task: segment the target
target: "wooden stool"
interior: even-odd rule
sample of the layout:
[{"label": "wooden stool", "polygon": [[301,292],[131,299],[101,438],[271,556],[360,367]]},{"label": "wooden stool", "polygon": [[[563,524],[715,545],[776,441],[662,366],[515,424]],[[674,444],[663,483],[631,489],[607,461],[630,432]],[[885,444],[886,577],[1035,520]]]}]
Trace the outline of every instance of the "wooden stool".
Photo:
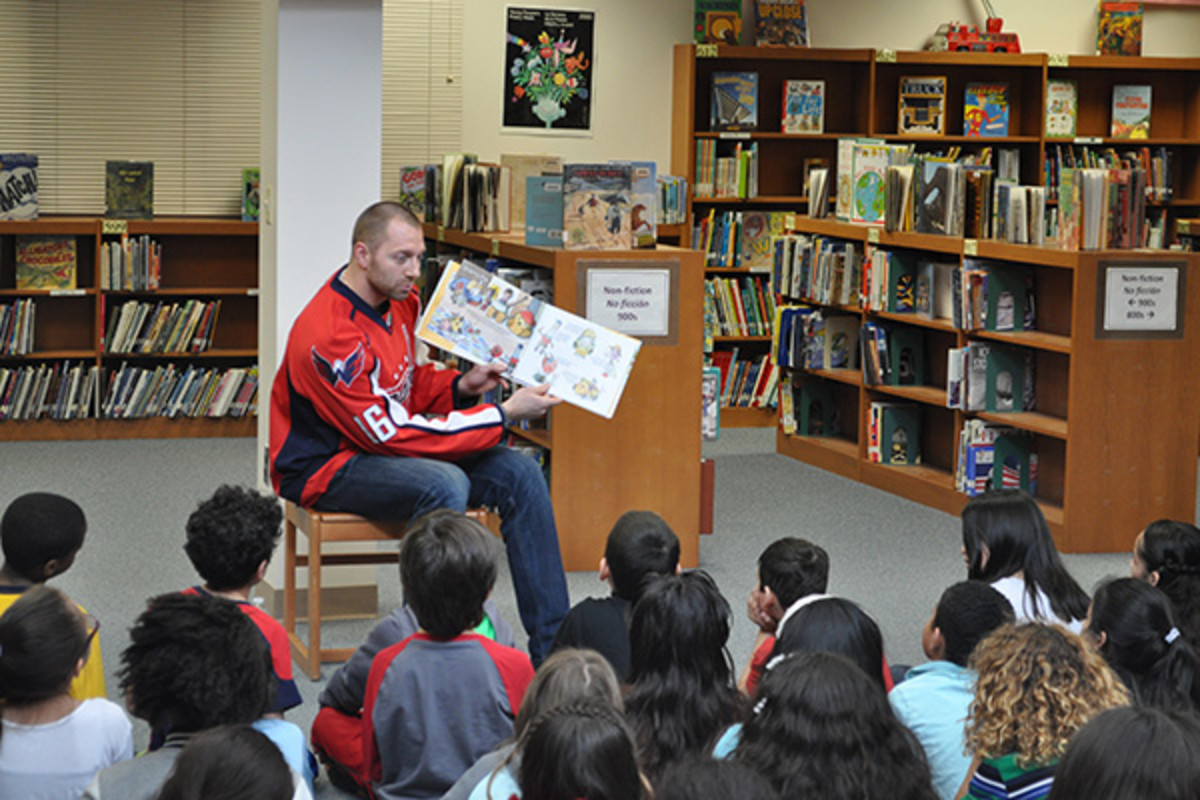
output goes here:
[{"label": "wooden stool", "polygon": [[[322,617],[321,608],[321,568],[331,566],[396,564],[399,556],[394,552],[367,551],[348,553],[323,553],[324,544],[330,542],[364,542],[397,541],[403,537],[408,523],[376,522],[351,513],[325,512],[302,508],[287,500],[285,504],[284,607],[284,627],[290,641],[293,659],[312,680],[320,680],[322,662],[347,661],[357,648],[322,648],[320,642]],[[301,567],[308,567],[308,643],[304,642],[296,632],[296,570]],[[485,509],[468,510],[468,515],[490,528],[496,527]],[[304,533],[309,541],[308,555],[297,554],[297,531]]]}]

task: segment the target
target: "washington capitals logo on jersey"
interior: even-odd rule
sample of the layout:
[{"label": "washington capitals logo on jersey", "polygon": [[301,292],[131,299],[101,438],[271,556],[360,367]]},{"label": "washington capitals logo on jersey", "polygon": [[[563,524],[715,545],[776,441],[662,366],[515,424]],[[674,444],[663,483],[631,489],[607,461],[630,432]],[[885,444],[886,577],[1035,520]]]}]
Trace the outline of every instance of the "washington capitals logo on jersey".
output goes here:
[{"label": "washington capitals logo on jersey", "polygon": [[330,360],[322,356],[314,346],[311,351],[314,366],[319,375],[336,388],[340,385],[348,388],[363,371],[365,359],[363,344],[359,342],[354,351],[347,358]]}]

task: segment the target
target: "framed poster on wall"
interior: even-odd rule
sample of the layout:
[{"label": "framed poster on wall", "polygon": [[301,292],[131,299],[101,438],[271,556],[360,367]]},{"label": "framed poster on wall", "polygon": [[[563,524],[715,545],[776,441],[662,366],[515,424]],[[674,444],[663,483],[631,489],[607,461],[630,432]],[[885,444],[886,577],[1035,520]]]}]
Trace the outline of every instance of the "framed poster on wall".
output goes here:
[{"label": "framed poster on wall", "polygon": [[506,36],[503,115],[503,127],[528,133],[535,132],[590,133],[595,64],[594,35],[594,11],[543,9],[510,6],[506,8]]}]

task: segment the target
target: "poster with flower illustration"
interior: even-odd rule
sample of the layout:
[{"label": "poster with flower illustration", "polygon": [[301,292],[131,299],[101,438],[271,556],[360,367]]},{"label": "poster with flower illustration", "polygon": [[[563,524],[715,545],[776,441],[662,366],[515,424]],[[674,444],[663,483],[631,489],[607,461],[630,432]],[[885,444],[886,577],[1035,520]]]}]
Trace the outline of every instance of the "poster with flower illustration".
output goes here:
[{"label": "poster with flower illustration", "polygon": [[594,69],[594,11],[506,7],[506,46],[503,125],[527,133],[537,130],[547,132],[590,133]]}]

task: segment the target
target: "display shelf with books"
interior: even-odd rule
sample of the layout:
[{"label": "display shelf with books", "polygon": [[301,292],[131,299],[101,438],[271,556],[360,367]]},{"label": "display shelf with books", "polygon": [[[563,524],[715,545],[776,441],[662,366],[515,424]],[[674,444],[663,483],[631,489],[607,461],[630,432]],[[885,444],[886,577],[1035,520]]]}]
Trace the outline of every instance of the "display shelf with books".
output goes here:
[{"label": "display shelf with books", "polygon": [[665,312],[670,329],[665,336],[645,336],[614,415],[609,419],[565,403],[552,409],[545,430],[510,429],[515,438],[529,441],[548,452],[549,482],[565,565],[570,570],[595,569],[608,532],[622,510],[654,507],[681,537],[681,560],[687,567],[697,564],[700,515],[701,379],[702,371],[704,280],[701,254],[692,250],[661,246],[653,250],[579,251],[525,245],[521,234],[475,234],[426,223],[424,229],[429,255],[469,259],[482,265],[492,258],[512,267],[542,267],[552,274],[554,306],[582,316],[586,314],[590,270],[666,270],[671,279]]},{"label": "display shelf with books", "polygon": [[[32,341],[26,354],[0,355],[0,439],[10,440],[253,436],[257,395],[258,223],[230,219],[171,217],[129,220],[79,216],[51,216],[33,220],[0,222],[0,308],[28,300],[33,313]],[[115,274],[109,262],[114,246],[124,254],[139,252],[139,283],[110,282]],[[109,348],[124,307],[129,315],[122,333],[129,347]],[[135,252],[132,242],[157,244]]]}]

